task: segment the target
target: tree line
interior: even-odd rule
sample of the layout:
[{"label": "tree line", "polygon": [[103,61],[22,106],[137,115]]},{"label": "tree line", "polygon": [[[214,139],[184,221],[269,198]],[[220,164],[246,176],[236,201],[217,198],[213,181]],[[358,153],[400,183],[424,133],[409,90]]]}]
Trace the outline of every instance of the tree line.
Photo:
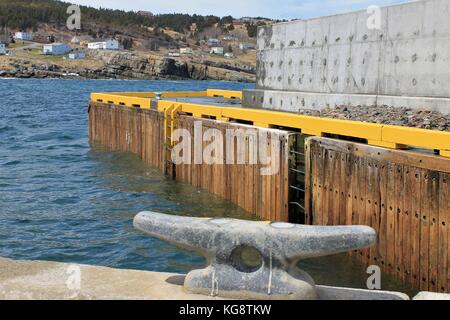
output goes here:
[{"label": "tree line", "polygon": [[[100,9],[84,6],[80,6],[81,12],[82,23],[101,25],[113,27],[138,27],[169,28],[178,32],[184,32],[190,29],[195,22],[198,31],[201,31],[216,24],[223,25],[232,22],[233,18],[229,16],[221,18],[213,15],[204,16],[200,15],[178,14],[160,14],[152,16],[144,15],[135,12],[100,8]],[[62,27],[66,24],[68,15],[66,11],[70,3],[53,0],[0,0],[0,26],[13,29],[30,30],[36,31],[40,24],[50,24]]]}]

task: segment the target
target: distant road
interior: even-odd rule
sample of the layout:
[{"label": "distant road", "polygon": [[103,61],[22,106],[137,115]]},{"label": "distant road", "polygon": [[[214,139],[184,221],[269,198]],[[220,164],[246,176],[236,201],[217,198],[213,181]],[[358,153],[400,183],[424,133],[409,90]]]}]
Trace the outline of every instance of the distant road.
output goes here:
[{"label": "distant road", "polygon": [[13,50],[20,51],[24,50],[33,49],[39,47],[40,47],[43,45],[39,43],[31,43],[33,44],[26,45],[22,47],[13,48],[15,49]]}]

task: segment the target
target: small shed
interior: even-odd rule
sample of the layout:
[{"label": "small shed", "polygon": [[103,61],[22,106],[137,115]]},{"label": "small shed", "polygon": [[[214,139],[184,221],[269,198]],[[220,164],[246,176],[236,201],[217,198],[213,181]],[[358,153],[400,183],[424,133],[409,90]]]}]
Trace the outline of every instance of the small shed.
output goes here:
[{"label": "small shed", "polygon": [[193,52],[192,48],[187,47],[185,48],[180,48],[180,54],[188,55],[192,55],[193,53]]},{"label": "small shed", "polygon": [[31,41],[33,38],[32,34],[28,32],[16,32],[14,36],[14,37],[16,40]]},{"label": "small shed", "polygon": [[222,47],[212,47],[210,51],[210,54],[218,55],[222,55],[223,57],[224,53],[224,48]]},{"label": "small shed", "polygon": [[88,44],[88,48],[90,49],[99,50],[119,50],[119,43],[118,41],[113,39],[108,39],[110,40],[107,40],[99,42],[92,42]]},{"label": "small shed", "polygon": [[220,45],[220,43],[221,43],[219,39],[213,38],[209,38],[207,42],[208,46],[212,47]]},{"label": "small shed", "polygon": [[54,43],[50,44],[47,44],[43,46],[43,54],[48,55],[63,55],[68,53],[72,50],[71,47],[63,43]]},{"label": "small shed", "polygon": [[6,55],[6,45],[4,43],[0,43],[0,55]]},{"label": "small shed", "polygon": [[73,60],[84,59],[86,58],[86,56],[85,52],[74,52],[69,54],[69,59]]},{"label": "small shed", "polygon": [[72,38],[71,43],[73,44],[77,44],[78,46],[81,42],[81,41],[80,37],[76,36]]},{"label": "small shed", "polygon": [[244,51],[249,50],[253,50],[255,49],[255,45],[250,43],[240,43],[239,46],[240,50]]}]

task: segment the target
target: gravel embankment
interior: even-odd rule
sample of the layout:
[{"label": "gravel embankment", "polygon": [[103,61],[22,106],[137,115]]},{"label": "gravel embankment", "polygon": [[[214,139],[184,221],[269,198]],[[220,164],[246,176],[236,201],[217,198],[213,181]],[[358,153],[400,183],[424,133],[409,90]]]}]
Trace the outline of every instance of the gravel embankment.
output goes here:
[{"label": "gravel embankment", "polygon": [[342,106],[338,107],[330,107],[320,111],[314,110],[302,110],[298,113],[305,115],[317,116],[330,118],[350,120],[369,122],[374,123],[394,125],[444,131],[450,131],[450,115],[445,115],[439,112],[422,109],[418,109],[400,108],[385,106],[370,107],[358,106],[351,107],[347,106]]}]

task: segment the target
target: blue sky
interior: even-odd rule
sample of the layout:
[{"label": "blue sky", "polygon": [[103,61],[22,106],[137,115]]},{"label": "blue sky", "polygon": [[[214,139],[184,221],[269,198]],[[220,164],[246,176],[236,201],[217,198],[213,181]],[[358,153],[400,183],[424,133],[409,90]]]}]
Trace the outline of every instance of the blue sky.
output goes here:
[{"label": "blue sky", "polygon": [[127,10],[146,10],[155,13],[181,13],[213,14],[219,16],[231,15],[235,17],[250,16],[262,16],[272,18],[285,19],[300,18],[304,19],[362,9],[366,9],[369,5],[387,5],[408,2],[408,0],[277,0],[167,0],[132,0],[128,1],[120,0],[68,0],[71,2],[96,7],[111,8]]}]

